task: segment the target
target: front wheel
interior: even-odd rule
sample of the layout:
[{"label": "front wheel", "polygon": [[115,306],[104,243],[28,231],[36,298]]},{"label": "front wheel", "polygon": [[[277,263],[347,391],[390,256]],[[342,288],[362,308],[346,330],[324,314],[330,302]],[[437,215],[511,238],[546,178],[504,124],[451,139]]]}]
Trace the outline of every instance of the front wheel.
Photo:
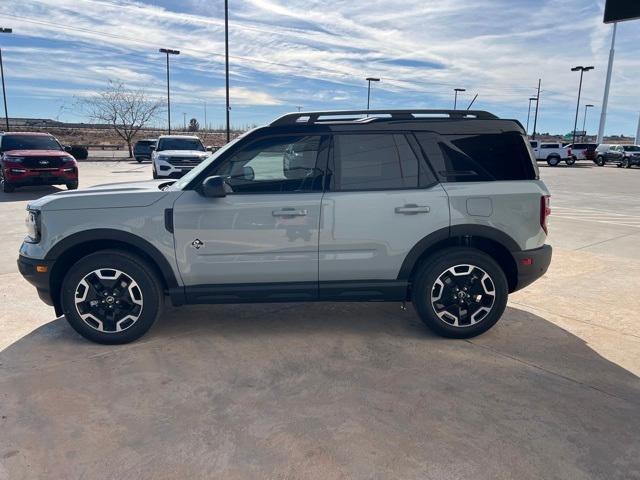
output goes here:
[{"label": "front wheel", "polygon": [[601,167],[605,165],[605,161],[603,157],[602,156],[598,156],[595,161],[596,164]]},{"label": "front wheel", "polygon": [[426,260],[419,268],[413,279],[412,288],[412,301],[422,321],[438,335],[453,338],[467,338],[476,336],[490,329],[501,317],[506,307],[508,295],[508,287],[506,277],[500,266],[488,255],[476,249],[470,248],[454,247],[438,252]]},{"label": "front wheel", "polygon": [[574,165],[576,161],[576,157],[570,157],[565,160],[566,165],[570,166]]},{"label": "front wheel", "polygon": [[74,190],[78,188],[78,183],[77,181],[75,182],[70,182],[66,184],[66,188],[69,190]]},{"label": "front wheel", "polygon": [[560,163],[560,159],[561,158],[553,156],[555,157],[548,157],[547,160],[547,164],[554,167],[558,165]]},{"label": "front wheel", "polygon": [[624,168],[630,168],[631,166],[631,164],[629,158],[623,158],[622,163],[621,161],[621,166]]},{"label": "front wheel", "polygon": [[62,309],[68,322],[80,335],[94,342],[105,344],[121,344],[134,341],[147,332],[161,312],[163,297],[163,290],[159,281],[153,270],[143,259],[122,251],[112,250],[102,250],[84,257],[74,264],[64,278],[62,286],[61,297]]},{"label": "front wheel", "polygon": [[3,174],[0,171],[0,189],[5,193],[10,193],[14,192],[15,188],[15,186],[6,181]]}]

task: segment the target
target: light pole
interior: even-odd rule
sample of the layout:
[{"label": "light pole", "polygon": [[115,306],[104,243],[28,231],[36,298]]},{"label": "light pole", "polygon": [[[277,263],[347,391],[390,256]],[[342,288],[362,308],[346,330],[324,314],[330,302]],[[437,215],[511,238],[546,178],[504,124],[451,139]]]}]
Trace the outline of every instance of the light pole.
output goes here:
[{"label": "light pole", "polygon": [[228,0],[225,0],[225,65],[226,97],[226,136],[227,144],[230,140],[230,106],[229,83],[229,63],[228,26]]},{"label": "light pole", "polygon": [[170,87],[169,64],[169,55],[179,55],[180,51],[176,50],[161,48],[159,51],[166,54],[166,66],[167,88],[167,96],[168,118],[168,134],[171,135],[171,118],[170,95]]},{"label": "light pole", "polygon": [[[8,110],[6,96],[5,84],[3,67],[2,58],[2,52],[0,47],[0,74],[2,81],[2,86],[4,106],[5,116],[6,130],[9,131],[9,125]],[[0,28],[0,33],[12,33],[12,28]]]},{"label": "light pole", "polygon": [[535,97],[530,97],[529,100],[529,104],[528,109],[526,133],[528,136],[528,131],[530,118],[531,104],[531,102],[535,100],[537,101],[537,98]]},{"label": "light pole", "polygon": [[367,112],[370,108],[370,96],[371,86],[371,82],[379,82],[380,80],[380,78],[371,77],[367,77],[366,79],[368,83],[367,103]]},{"label": "light pole", "polygon": [[186,133],[187,130],[186,117],[186,112],[183,112],[183,129]]},{"label": "light pole", "polygon": [[454,110],[458,109],[457,108],[457,100],[458,92],[463,92],[467,90],[463,88],[454,88]]},{"label": "light pole", "polygon": [[586,125],[587,109],[595,106],[591,104],[586,104],[585,107],[583,122],[583,126],[582,131],[585,132],[584,136],[583,134],[583,139],[585,135],[586,136],[586,129],[585,131]]},{"label": "light pole", "polygon": [[541,80],[539,77],[539,79],[536,98],[536,105],[534,117],[534,124],[533,129],[532,140],[535,140],[537,123],[538,113],[539,104],[540,100],[540,94]]},{"label": "light pole", "polygon": [[580,78],[577,103],[576,110],[572,139],[572,143],[575,143],[577,123],[580,101],[581,91],[583,76],[584,72],[595,68],[592,66],[585,67],[581,66],[577,66],[572,68],[571,67],[571,71],[580,71]]}]

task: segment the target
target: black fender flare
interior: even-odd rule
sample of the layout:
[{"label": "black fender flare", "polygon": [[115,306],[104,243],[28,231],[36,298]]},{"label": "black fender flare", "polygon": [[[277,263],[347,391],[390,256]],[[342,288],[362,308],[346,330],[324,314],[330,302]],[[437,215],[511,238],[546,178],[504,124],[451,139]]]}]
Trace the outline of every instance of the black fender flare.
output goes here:
[{"label": "black fender flare", "polygon": [[46,254],[45,259],[53,262],[59,259],[62,255],[81,244],[96,241],[114,241],[131,245],[137,250],[142,252],[152,260],[160,272],[167,286],[171,290],[179,287],[176,277],[172,268],[166,258],[156,247],[146,240],[134,234],[125,231],[114,229],[92,229],[76,233],[64,238],[55,244]]},{"label": "black fender flare", "polygon": [[400,280],[408,280],[416,264],[426,251],[438,243],[454,238],[475,237],[479,237],[486,238],[500,244],[510,252],[519,252],[521,249],[518,244],[511,236],[496,228],[484,225],[465,224],[467,225],[455,225],[443,228],[433,232],[420,240],[409,252],[402,263],[397,279]]}]

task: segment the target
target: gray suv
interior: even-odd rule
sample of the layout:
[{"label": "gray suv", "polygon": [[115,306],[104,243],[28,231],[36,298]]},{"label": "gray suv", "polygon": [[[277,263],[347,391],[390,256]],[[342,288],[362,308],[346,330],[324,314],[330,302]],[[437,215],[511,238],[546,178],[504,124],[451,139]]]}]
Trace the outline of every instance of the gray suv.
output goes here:
[{"label": "gray suv", "polygon": [[480,111],[418,110],[374,110],[370,111],[304,112],[284,115],[268,125],[249,131],[217,151],[180,179],[113,184],[47,196],[28,204],[28,234],[20,250],[18,265],[24,277],[37,287],[40,296],[80,334],[95,342],[113,344],[134,341],[152,326],[167,295],[173,305],[257,302],[354,301],[411,301],[425,325],[442,336],[461,338],[475,336],[491,328],[503,314],[509,293],[524,287],[545,273],[551,260],[551,247],[546,245],[549,192],[538,176],[536,163],[520,123]]}]

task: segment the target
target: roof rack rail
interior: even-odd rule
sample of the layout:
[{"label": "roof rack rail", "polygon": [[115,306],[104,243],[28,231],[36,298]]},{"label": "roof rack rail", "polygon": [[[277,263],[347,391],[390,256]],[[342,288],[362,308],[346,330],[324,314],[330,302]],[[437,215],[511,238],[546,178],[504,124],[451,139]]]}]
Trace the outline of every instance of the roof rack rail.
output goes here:
[{"label": "roof rack rail", "polygon": [[421,116],[438,115],[444,115],[454,119],[472,118],[481,119],[498,119],[498,117],[490,112],[479,110],[458,110],[436,109],[376,109],[374,110],[348,110],[326,111],[314,111],[290,113],[281,116],[270,123],[270,126],[276,126],[300,124],[308,124],[332,122],[351,122],[363,119],[355,118],[328,118],[322,121],[320,117],[334,117],[360,115],[369,115],[376,119],[375,115],[389,115],[392,120],[408,120],[421,118]]}]

